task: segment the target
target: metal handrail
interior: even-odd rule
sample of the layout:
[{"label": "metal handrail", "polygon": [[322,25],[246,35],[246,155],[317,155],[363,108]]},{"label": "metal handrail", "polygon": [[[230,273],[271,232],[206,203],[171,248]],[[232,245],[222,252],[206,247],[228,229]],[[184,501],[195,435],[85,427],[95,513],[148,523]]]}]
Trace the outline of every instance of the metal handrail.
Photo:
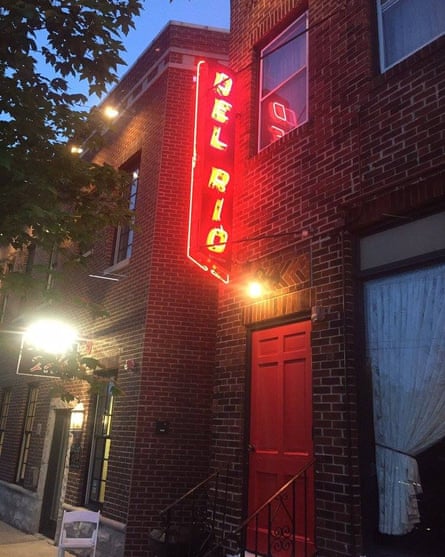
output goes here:
[{"label": "metal handrail", "polygon": [[161,515],[167,514],[170,510],[189,497],[202,487],[208,483],[219,475],[219,471],[216,471],[208,477],[192,488],[176,500],[170,504],[162,510],[158,513]]},{"label": "metal handrail", "polygon": [[[215,544],[205,553],[203,557],[210,557],[211,554],[223,548],[227,542],[236,541],[250,523],[255,520],[256,524],[256,531],[258,527],[259,514],[268,507],[268,519],[269,529],[271,529],[271,524],[272,520],[271,513],[271,505],[275,500],[279,499],[284,492],[291,486],[294,488],[293,507],[293,515],[295,516],[295,482],[308,471],[315,463],[315,459],[312,459],[307,463],[290,479],[283,485],[258,508],[252,513],[234,530],[223,535],[221,540]],[[307,540],[307,509],[305,504],[305,537]],[[268,540],[268,555],[271,556],[270,537]],[[307,488],[305,483],[305,499],[307,496]],[[305,546],[305,555],[307,555],[307,546]],[[254,554],[258,554],[257,547]],[[295,535],[295,524],[293,534]],[[256,539],[256,545],[258,540]]]},{"label": "metal handrail", "polygon": [[248,525],[255,517],[261,513],[261,511],[269,505],[276,499],[291,485],[303,474],[313,466],[315,462],[315,459],[313,459],[308,463],[295,475],[289,480],[280,488],[264,503],[255,511],[248,517],[244,520],[238,528],[230,533],[230,535],[236,535]]},{"label": "metal handrail", "polygon": [[[199,557],[206,551],[214,536],[216,515],[216,501],[219,491],[219,471],[216,471],[193,487],[159,512],[161,523],[158,528],[154,528],[149,534],[149,544],[158,557]],[[210,493],[212,493],[213,503],[211,502]]]}]

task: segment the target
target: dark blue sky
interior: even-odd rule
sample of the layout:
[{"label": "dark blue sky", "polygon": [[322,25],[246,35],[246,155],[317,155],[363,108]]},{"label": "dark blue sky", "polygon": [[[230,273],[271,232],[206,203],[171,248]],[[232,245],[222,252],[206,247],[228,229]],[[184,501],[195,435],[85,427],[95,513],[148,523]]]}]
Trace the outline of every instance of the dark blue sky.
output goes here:
[{"label": "dark blue sky", "polygon": [[[172,0],[143,0],[144,9],[141,14],[135,21],[135,27],[123,40],[127,50],[121,56],[127,64],[118,67],[117,73],[119,78],[125,73],[162,30],[169,21],[177,21],[205,26],[229,29],[230,23],[230,0]],[[70,83],[70,92],[82,93],[88,96],[88,86],[86,82],[71,78]],[[89,98],[87,103],[80,108],[87,109],[98,104],[101,100],[94,96]],[[49,69],[42,61],[37,68],[44,75],[52,74],[52,69]],[[113,86],[108,89],[111,90]]]},{"label": "dark blue sky", "polygon": [[[144,0],[144,12],[136,21],[136,29],[130,32],[126,39],[127,53],[123,56],[130,66],[170,20],[179,21],[214,27],[230,28],[230,0],[173,0],[170,4],[169,0]],[[121,75],[127,70],[128,66],[120,70]]]}]

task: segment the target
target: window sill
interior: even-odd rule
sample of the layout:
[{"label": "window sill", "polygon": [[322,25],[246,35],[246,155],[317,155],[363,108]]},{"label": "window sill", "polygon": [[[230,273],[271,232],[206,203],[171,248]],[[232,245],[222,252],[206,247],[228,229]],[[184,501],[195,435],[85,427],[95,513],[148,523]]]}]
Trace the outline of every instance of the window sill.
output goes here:
[{"label": "window sill", "polygon": [[128,266],[130,262],[130,258],[127,258],[105,269],[104,268],[103,274],[105,275],[112,274],[116,274],[116,272],[120,271],[128,267]]}]

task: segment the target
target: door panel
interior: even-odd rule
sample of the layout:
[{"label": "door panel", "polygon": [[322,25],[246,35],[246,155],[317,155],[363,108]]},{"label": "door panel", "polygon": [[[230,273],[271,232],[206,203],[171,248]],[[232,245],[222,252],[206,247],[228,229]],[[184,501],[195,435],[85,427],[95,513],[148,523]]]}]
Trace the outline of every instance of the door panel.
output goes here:
[{"label": "door panel", "polygon": [[[252,332],[251,391],[250,441],[249,476],[249,515],[257,509],[304,466],[311,460],[313,455],[312,438],[312,378],[311,369],[310,322],[303,322]],[[279,532],[287,532],[280,540],[269,540],[266,531],[271,518],[265,510],[259,517],[259,535],[252,529],[248,531],[248,548],[263,553],[271,553],[268,544],[273,543],[274,554],[284,555],[290,552],[292,544],[288,541],[294,536],[297,541],[297,548],[306,537],[309,541],[309,546],[313,548],[313,476],[311,470],[306,485],[302,479],[289,489],[273,508],[273,526]],[[296,516],[295,523],[289,523],[289,516]]]},{"label": "door panel", "polygon": [[68,440],[70,416],[70,411],[58,410],[56,413],[53,436],[51,446],[47,474],[43,496],[39,532],[50,538],[54,538],[56,531],[57,522],[64,471],[66,453],[68,445]]}]

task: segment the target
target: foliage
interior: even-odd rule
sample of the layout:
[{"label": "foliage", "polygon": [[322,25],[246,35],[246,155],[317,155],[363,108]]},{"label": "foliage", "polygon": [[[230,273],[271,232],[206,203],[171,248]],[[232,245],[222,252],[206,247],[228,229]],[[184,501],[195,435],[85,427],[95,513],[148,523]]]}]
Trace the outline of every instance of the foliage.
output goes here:
[{"label": "foliage", "polygon": [[14,0],[0,3],[0,153],[0,242],[4,245],[11,244],[17,248],[36,244],[49,250],[64,243],[77,243],[82,249],[87,247],[101,229],[108,225],[126,221],[129,217],[126,196],[127,177],[110,166],[94,164],[83,158],[73,156],[68,149],[67,140],[73,137],[87,138],[98,125],[97,110],[90,113],[79,109],[87,102],[86,96],[69,90],[69,81],[73,76],[88,82],[89,94],[101,95],[116,78],[116,68],[123,63],[121,54],[124,49],[121,37],[127,34],[141,8],[140,0]]}]

